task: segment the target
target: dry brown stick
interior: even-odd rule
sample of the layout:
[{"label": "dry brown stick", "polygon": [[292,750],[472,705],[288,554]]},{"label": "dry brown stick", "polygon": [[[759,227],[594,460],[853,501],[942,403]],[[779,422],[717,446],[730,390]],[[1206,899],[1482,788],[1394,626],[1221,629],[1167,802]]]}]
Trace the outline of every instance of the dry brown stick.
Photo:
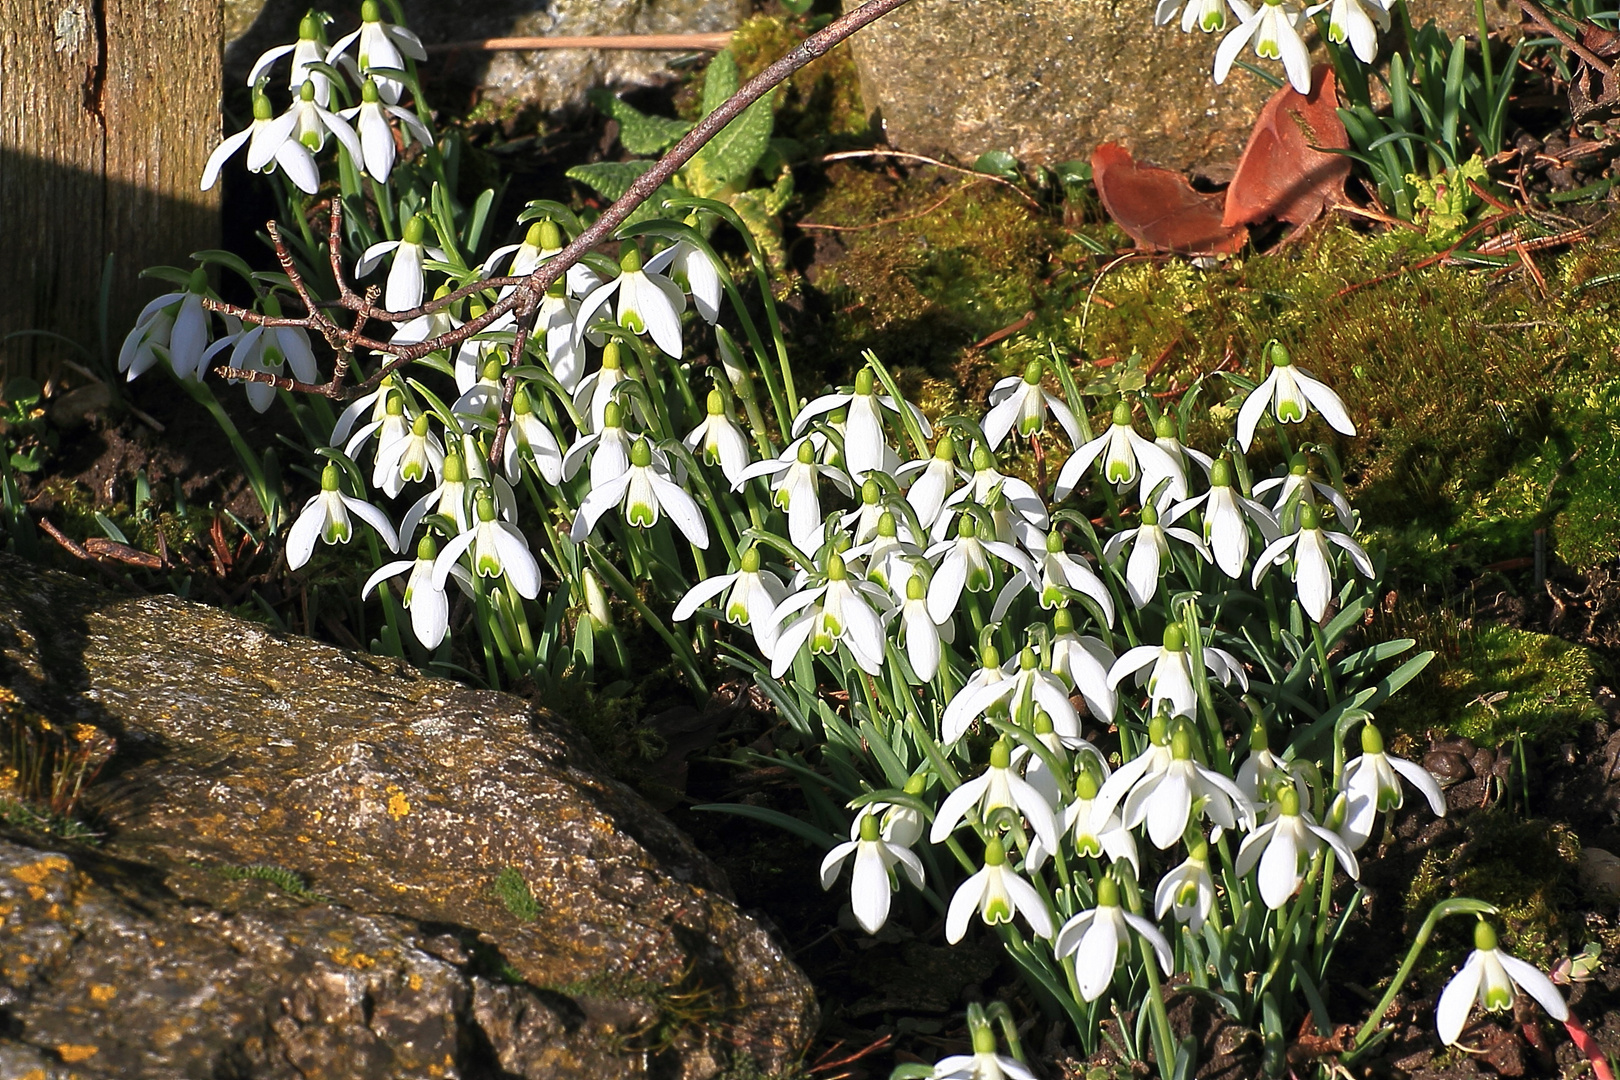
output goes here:
[{"label": "dry brown stick", "polygon": [[424,46],[429,54],[459,51],[519,51],[565,49],[684,51],[718,51],[726,48],[732,36],[730,32],[687,34],[605,35],[541,36],[493,38],[432,44]]},{"label": "dry brown stick", "polygon": [[880,157],[914,161],[997,183],[1007,187],[1016,193],[1033,207],[1039,208],[1040,203],[1017,185],[1003,177],[948,163],[933,157],[910,152],[881,149],[843,151],[829,154],[818,159],[820,163],[829,164],[837,161],[869,157]]},{"label": "dry brown stick", "polygon": [[1612,73],[1612,66],[1594,53],[1586,48],[1555,24],[1534,0],[1517,0],[1520,9],[1547,32],[1572,52],[1606,76]]}]

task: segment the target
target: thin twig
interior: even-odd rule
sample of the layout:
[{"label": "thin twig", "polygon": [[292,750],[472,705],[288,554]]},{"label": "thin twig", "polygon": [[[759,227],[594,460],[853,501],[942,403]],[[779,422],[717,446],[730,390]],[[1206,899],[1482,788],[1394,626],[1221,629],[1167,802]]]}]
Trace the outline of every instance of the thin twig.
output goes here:
[{"label": "thin twig", "polygon": [[936,158],[910,152],[882,149],[844,151],[828,154],[818,159],[821,164],[829,164],[837,161],[871,157],[880,157],[914,161],[1001,184],[1012,190],[1032,206],[1039,209],[1040,203],[1017,185],[1003,177],[948,163]]},{"label": "thin twig", "polygon": [[1611,65],[1582,45],[1556,25],[1534,0],[1517,0],[1519,8],[1536,23],[1567,48],[1605,76],[1612,73]]},{"label": "thin twig", "polygon": [[727,48],[732,36],[731,32],[687,34],[536,36],[495,38],[431,44],[424,46],[429,54],[462,51],[524,51],[566,49],[685,51],[718,51]]}]

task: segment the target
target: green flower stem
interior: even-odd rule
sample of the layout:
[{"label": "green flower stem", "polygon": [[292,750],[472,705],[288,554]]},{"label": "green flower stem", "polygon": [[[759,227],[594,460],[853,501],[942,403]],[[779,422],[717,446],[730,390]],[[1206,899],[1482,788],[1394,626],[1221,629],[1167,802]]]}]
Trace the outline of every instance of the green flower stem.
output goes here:
[{"label": "green flower stem", "polygon": [[[400,631],[399,621],[399,609],[391,587],[383,582],[376,588],[383,607],[385,622],[384,632],[380,638],[392,656],[405,659],[404,638]],[[366,540],[373,565],[381,565],[383,561],[375,533],[367,530]]]},{"label": "green flower stem", "polygon": [[184,378],[176,380],[192,399],[206,408],[224,433],[237,455],[272,532],[279,530],[286,516],[281,492],[272,488],[267,481],[259,458],[206,383]]},{"label": "green flower stem", "polygon": [[1327,646],[1320,626],[1312,620],[1311,630],[1317,662],[1330,708],[1338,703],[1339,699],[1331,667],[1327,655]]},{"label": "green flower stem", "polygon": [[[1149,988],[1146,1004],[1149,1010],[1149,1023],[1153,1034],[1160,1075],[1166,1078],[1172,1077],[1176,1059],[1175,1038],[1169,1020],[1155,954],[1152,947],[1144,937],[1137,935],[1137,942]],[[1131,913],[1141,916],[1144,910],[1142,896],[1133,874],[1121,874],[1122,894]]]},{"label": "green flower stem", "polygon": [[1336,855],[1330,847],[1325,850],[1323,866],[1322,883],[1318,896],[1318,908],[1314,930],[1313,957],[1313,970],[1319,978],[1325,971],[1329,933],[1331,922],[1331,885],[1336,866]]},{"label": "green flower stem", "polygon": [[669,645],[695,691],[702,697],[706,697],[709,691],[700,671],[697,658],[689,642],[671,632],[665,621],[655,614],[640,597],[635,589],[601,549],[594,544],[586,542],[585,546],[590,553],[593,566],[620,596],[638,612],[646,623]]},{"label": "green flower stem", "polygon": [[1186,633],[1185,640],[1189,655],[1189,663],[1199,704],[1199,712],[1204,723],[1209,759],[1218,770],[1228,777],[1234,775],[1231,756],[1226,750],[1225,736],[1216,710],[1207,670],[1204,663],[1202,632],[1198,622],[1195,604],[1189,601],[1184,607],[1182,620]]},{"label": "green flower stem", "polygon": [[1452,915],[1467,914],[1497,914],[1497,908],[1487,903],[1467,898],[1454,898],[1440,902],[1433,907],[1420,927],[1401,966],[1367,1021],[1355,1036],[1354,1045],[1359,1049],[1374,1035],[1392,1003],[1409,976],[1421,953],[1441,919]]}]

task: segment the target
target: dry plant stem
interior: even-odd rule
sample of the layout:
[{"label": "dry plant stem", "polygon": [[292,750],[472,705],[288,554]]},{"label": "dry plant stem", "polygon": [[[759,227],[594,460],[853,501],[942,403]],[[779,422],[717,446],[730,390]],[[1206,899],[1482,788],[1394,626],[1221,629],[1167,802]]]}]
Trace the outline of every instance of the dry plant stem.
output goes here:
[{"label": "dry plant stem", "polygon": [[730,32],[715,33],[627,35],[541,36],[494,38],[425,45],[428,54],[462,51],[522,51],[562,49],[716,51],[726,48],[732,36]]},{"label": "dry plant stem", "polygon": [[1556,25],[1534,0],[1517,0],[1519,8],[1538,25],[1572,52],[1598,71],[1607,76],[1612,73],[1612,66],[1594,53],[1587,49]]},{"label": "dry plant stem", "polygon": [[[341,305],[357,312],[355,328],[344,331],[311,298],[273,222],[269,225],[280,262],[307,309],[305,319],[281,320],[274,324],[302,326],[319,332],[339,351],[340,361],[332,382],[314,385],[228,368],[221,375],[336,398],[346,397],[357,388],[373,386],[404,364],[467,340],[510,311],[515,316],[518,330],[527,336],[545,291],[592,248],[601,243],[733,119],[788,77],[870,23],[909,1],[905,0],[870,0],[813,34],[745,84],[733,96],[706,117],[563,250],[521,280],[481,316],[443,334],[409,345],[389,344],[361,334],[366,319],[401,322],[440,310],[454,300],[508,282],[496,279],[481,280],[408,311],[390,312],[375,308],[375,288],[363,300],[350,289],[341,270],[341,203],[332,200],[328,248]],[[390,356],[389,361],[358,387],[342,388],[341,377],[348,369],[342,358],[357,346]],[[253,325],[268,325],[269,316],[208,300],[209,309],[230,313]],[[509,403],[516,387],[511,375],[503,388],[503,400]]]}]

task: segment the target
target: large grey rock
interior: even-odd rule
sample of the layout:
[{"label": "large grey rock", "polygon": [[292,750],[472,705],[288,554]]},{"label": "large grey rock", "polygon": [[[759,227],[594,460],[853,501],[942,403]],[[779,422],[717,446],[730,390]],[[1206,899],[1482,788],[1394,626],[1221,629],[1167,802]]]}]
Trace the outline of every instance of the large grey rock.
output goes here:
[{"label": "large grey rock", "polygon": [[[731,31],[747,16],[748,0],[482,0],[478,3],[446,3],[441,0],[403,0],[407,23],[428,45],[499,37],[699,33]],[[682,53],[590,50],[439,54],[431,58],[430,79],[447,75],[460,84],[473,84],[484,99],[498,104],[517,103],[548,112],[574,103],[595,86],[647,85],[670,77],[669,62]],[[255,58],[267,47],[296,40],[299,19],[310,7],[308,0],[226,0],[226,81],[242,82]],[[338,18],[332,30],[343,34],[357,24],[357,3],[328,7]]]},{"label": "large grey rock", "polygon": [[[1153,26],[1154,0],[913,0],[852,39],[866,105],[879,114],[889,141],[900,148],[970,161],[988,150],[1006,150],[1022,161],[1049,164],[1088,157],[1101,142],[1121,141],[1139,158],[1178,168],[1236,158],[1271,88],[1238,68],[1218,87],[1210,76],[1218,36],[1181,33],[1179,25]],[[1412,0],[1413,18],[1420,23],[1434,14],[1454,33],[1472,30],[1473,5],[1450,0]],[[1498,19],[1506,20],[1506,0],[1490,0]],[[1247,54],[1246,58],[1264,67],[1281,68]],[[846,11],[860,0],[843,0]]]},{"label": "large grey rock", "polygon": [[764,930],[734,907],[721,872],[627,787],[597,776],[594,756],[562,722],[521,700],[422,676],[397,663],[285,636],[175,597],[128,598],[0,556],[0,681],[0,724],[39,724],[23,712],[35,709],[65,739],[115,738],[118,748],[84,801],[107,837],[92,849],[0,844],[0,1009],[11,1018],[0,1040],[0,1073],[37,1055],[87,1077],[534,1077],[711,1077],[740,1055],[768,1073],[784,1070],[814,1033],[817,1012],[809,984]]}]

